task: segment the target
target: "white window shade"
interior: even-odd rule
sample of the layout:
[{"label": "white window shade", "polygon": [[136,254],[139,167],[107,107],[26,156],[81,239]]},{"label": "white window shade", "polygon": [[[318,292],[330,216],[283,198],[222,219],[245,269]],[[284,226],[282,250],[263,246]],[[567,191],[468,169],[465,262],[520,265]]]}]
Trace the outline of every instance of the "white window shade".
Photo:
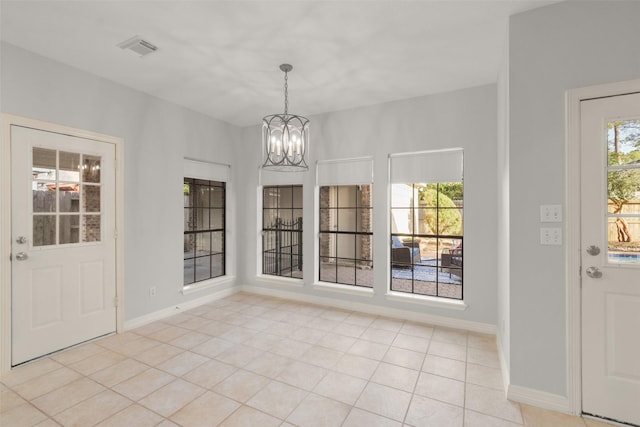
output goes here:
[{"label": "white window shade", "polygon": [[290,185],[302,185],[305,177],[305,173],[301,172],[290,172],[276,171],[260,168],[260,185],[265,186]]},{"label": "white window shade", "polygon": [[444,150],[424,152],[396,154],[390,156],[390,179],[391,183],[425,183],[448,182],[458,182],[463,180],[463,149],[452,149],[450,150]]},{"label": "white window shade", "polygon": [[230,174],[230,166],[225,164],[216,163],[189,159],[184,159],[184,177],[223,182],[228,182]]},{"label": "white window shade", "polygon": [[323,186],[346,185],[371,184],[373,181],[373,158],[355,158],[353,159],[346,159],[322,161],[317,161],[317,186]]}]

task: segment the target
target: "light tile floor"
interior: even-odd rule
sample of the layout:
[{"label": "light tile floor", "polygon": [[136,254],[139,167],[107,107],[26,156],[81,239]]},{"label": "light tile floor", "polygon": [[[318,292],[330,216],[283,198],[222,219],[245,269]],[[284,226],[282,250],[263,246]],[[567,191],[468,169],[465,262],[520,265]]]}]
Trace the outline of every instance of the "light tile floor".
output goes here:
[{"label": "light tile floor", "polygon": [[344,427],[407,426],[602,426],[606,424],[511,402],[505,399],[495,342],[492,336],[249,294],[240,293],[119,335],[111,336],[64,351],[14,369],[0,381],[0,426],[116,426],[121,427],[168,426],[340,426]]}]

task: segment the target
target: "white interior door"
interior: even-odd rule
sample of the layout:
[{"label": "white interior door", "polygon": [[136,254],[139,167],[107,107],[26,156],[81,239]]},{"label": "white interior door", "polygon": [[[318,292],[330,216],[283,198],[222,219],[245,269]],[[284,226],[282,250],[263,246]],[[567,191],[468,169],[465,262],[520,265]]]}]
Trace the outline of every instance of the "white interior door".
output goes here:
[{"label": "white interior door", "polygon": [[640,143],[640,93],[581,101],[581,191],[582,337],[582,356],[583,412],[640,426]]},{"label": "white interior door", "polygon": [[12,366],[61,349],[112,332],[116,331],[115,230],[115,148],[113,144],[40,130],[11,125],[12,223]]}]

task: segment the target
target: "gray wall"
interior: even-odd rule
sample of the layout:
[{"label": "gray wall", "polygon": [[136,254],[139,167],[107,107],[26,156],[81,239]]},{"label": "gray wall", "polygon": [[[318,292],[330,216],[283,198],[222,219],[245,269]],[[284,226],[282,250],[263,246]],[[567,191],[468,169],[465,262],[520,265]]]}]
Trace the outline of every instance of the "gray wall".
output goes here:
[{"label": "gray wall", "polygon": [[[182,192],[183,158],[189,157],[235,165],[233,142],[241,132],[230,125],[39,56],[6,43],[1,43],[1,95],[0,111],[124,138],[125,154],[125,314],[127,320],[198,297],[206,295],[207,291],[184,296],[180,293],[183,279],[183,196]],[[157,286],[157,297],[149,298],[149,286]],[[230,200],[231,208],[236,204],[232,192]]]},{"label": "gray wall", "polygon": [[[304,175],[304,288],[284,288],[290,291],[419,312],[468,320],[494,325],[496,321],[496,236],[497,232],[496,217],[497,196],[496,185],[497,110],[496,85],[487,85],[463,90],[311,117],[311,172]],[[469,306],[465,312],[387,301],[384,296],[388,285],[387,254],[389,239],[387,160],[389,154],[451,147],[464,147],[465,208],[464,212],[465,262],[464,289],[465,301]],[[356,157],[374,156],[373,212],[375,296],[372,298],[330,293],[313,289],[316,247],[312,225],[318,207],[314,195],[316,161]],[[239,195],[242,208],[239,221],[247,226],[239,230],[239,253],[246,268],[239,271],[241,283],[262,287],[283,288],[262,282],[255,277],[259,247],[257,243],[259,218],[258,177],[260,132],[258,127],[244,129],[242,148],[247,155],[246,174],[240,179],[244,194]]]},{"label": "gray wall", "polygon": [[509,184],[510,206],[510,360],[512,384],[564,396],[566,392],[566,349],[565,246],[539,246],[539,204],[565,204],[565,94],[568,89],[640,78],[640,25],[640,2],[596,1],[590,2],[565,2],[513,16],[510,23],[509,94]]}]

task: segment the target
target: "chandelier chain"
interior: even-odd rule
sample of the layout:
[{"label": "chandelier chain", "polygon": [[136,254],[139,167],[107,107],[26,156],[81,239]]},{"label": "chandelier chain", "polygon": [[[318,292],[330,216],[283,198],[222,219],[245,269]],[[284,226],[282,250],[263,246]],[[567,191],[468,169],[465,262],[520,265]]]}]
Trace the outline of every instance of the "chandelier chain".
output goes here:
[{"label": "chandelier chain", "polygon": [[286,70],[285,73],[285,78],[284,89],[285,99],[284,114],[287,115],[288,113],[288,74]]}]

